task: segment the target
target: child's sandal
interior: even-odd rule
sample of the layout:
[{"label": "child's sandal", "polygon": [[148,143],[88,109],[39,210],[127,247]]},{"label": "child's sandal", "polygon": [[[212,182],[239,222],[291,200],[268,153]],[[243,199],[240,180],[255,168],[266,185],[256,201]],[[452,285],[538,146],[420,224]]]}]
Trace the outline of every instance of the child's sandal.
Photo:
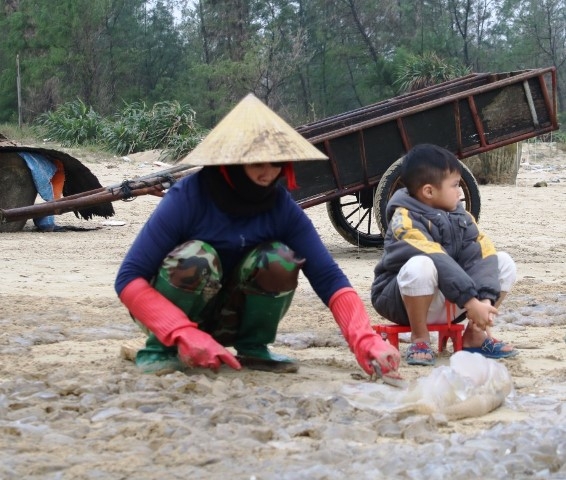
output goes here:
[{"label": "child's sandal", "polygon": [[[407,364],[412,365],[433,366],[435,363],[435,355],[433,351],[429,342],[419,342],[413,343],[408,347],[406,354],[406,360]],[[426,356],[429,358],[422,358],[422,356]],[[417,357],[418,354],[421,357]]]}]

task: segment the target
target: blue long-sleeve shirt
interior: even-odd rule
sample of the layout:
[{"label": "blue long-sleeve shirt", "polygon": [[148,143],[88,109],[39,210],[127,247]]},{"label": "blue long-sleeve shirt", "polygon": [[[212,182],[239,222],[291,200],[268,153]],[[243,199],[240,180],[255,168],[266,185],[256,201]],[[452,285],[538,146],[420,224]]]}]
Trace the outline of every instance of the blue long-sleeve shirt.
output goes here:
[{"label": "blue long-sleeve shirt", "polygon": [[317,295],[326,305],[333,294],[341,288],[351,286],[349,281],[323,244],[311,221],[283,187],[278,185],[277,199],[273,208],[253,216],[239,216],[226,213],[217,207],[203,184],[200,173],[183,178],[169,189],[137,236],[120,267],[115,282],[115,288],[118,296],[126,285],[136,278],[142,277],[149,280],[156,275],[165,257],[177,246],[189,240],[200,240],[210,244],[218,252],[224,273],[224,278],[228,278],[243,256],[260,243],[274,240],[281,241],[294,251],[298,257],[306,259],[303,271]]}]

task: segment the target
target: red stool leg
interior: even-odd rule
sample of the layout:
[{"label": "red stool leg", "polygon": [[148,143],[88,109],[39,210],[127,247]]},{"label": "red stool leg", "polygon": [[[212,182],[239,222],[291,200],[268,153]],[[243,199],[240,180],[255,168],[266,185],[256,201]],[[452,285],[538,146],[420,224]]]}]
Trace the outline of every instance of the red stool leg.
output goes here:
[{"label": "red stool leg", "polygon": [[[447,322],[446,329],[443,333],[443,337],[444,347],[445,347],[449,337],[452,341],[453,347],[453,351],[456,352],[462,350],[463,346],[462,334],[464,329],[463,325],[459,324],[453,324],[452,322],[456,316],[456,305],[446,300],[446,306]],[[440,331],[439,333],[439,339],[440,337]]]},{"label": "red stool leg", "polygon": [[388,340],[391,345],[398,349],[398,342],[399,344],[398,335],[400,327],[393,325],[385,325],[379,324],[373,326],[374,331],[382,336],[383,340]]},{"label": "red stool leg", "polygon": [[387,339],[391,345],[398,349],[399,349],[399,344],[398,333],[396,332],[388,332],[387,335]]},{"label": "red stool leg", "polygon": [[451,329],[451,337],[453,344],[454,352],[461,351],[463,347],[463,340],[462,338],[463,328],[454,328],[454,324]]},{"label": "red stool leg", "polygon": [[447,325],[445,330],[444,328],[439,330],[438,333],[438,353],[442,353],[446,347],[449,336],[449,326]]}]

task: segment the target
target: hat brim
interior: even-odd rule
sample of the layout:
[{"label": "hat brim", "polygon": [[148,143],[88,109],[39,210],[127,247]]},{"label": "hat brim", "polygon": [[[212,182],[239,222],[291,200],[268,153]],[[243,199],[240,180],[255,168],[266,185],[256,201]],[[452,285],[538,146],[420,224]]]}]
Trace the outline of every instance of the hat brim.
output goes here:
[{"label": "hat brim", "polygon": [[178,162],[198,166],[242,164],[320,160],[328,160],[327,156],[303,137],[294,129],[251,93],[242,99],[192,151]]}]

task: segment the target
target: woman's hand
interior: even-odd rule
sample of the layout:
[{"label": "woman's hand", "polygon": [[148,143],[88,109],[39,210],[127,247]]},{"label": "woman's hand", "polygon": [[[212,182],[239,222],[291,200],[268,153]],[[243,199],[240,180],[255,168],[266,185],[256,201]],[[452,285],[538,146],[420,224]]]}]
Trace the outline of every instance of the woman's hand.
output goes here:
[{"label": "woman's hand", "polygon": [[178,349],[178,356],[181,361],[191,367],[200,367],[209,368],[215,371],[224,363],[237,370],[242,368],[235,356],[217,342],[207,333],[190,324],[185,327],[176,330],[174,334],[175,343]]},{"label": "woman's hand", "polygon": [[376,334],[362,339],[358,344],[354,353],[359,364],[365,372],[371,375],[375,372],[371,361],[376,361],[383,375],[397,371],[400,364],[400,352],[388,342],[382,339],[380,335]]}]

